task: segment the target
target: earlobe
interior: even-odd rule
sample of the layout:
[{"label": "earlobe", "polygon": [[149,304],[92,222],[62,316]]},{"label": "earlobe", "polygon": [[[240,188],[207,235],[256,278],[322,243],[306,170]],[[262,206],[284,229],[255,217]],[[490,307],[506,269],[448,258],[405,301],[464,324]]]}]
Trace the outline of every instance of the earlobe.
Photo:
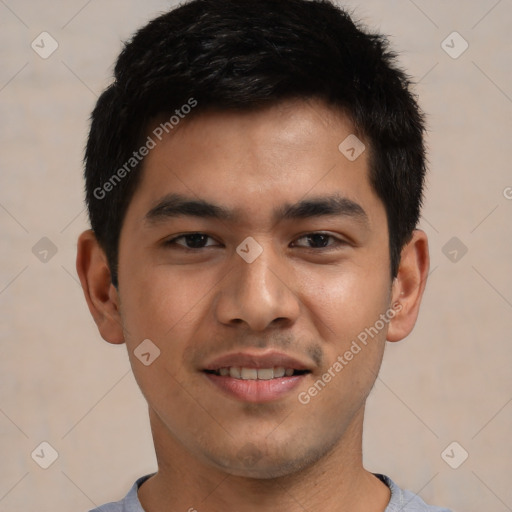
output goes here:
[{"label": "earlobe", "polygon": [[111,343],[119,344],[124,342],[124,338],[119,308],[119,299],[118,292],[112,284],[110,271],[104,251],[100,246],[93,231],[89,229],[85,231],[79,236],[77,246],[76,268],[89,309],[103,339]]},{"label": "earlobe", "polygon": [[387,341],[399,341],[407,336],[412,330],[416,322],[423,293],[425,288],[428,275],[430,262],[429,258],[428,241],[426,234],[421,230],[414,230],[411,240],[402,250],[398,273],[392,284],[392,304],[400,303],[400,307],[395,308],[396,314],[390,322],[387,335]]}]

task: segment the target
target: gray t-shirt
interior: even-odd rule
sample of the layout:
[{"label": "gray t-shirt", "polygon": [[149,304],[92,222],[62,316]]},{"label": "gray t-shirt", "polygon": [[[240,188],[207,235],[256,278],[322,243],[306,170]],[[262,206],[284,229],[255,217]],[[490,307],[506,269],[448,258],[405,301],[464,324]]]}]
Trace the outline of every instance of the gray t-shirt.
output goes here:
[{"label": "gray t-shirt", "polygon": [[[445,508],[427,505],[420,497],[410,491],[401,489],[387,476],[380,474],[374,474],[389,487],[391,492],[391,498],[384,512],[452,512]],[[106,504],[92,510],[89,512],[144,512],[137,495],[138,487],[151,476],[151,474],[139,478],[134,484],[124,499],[120,501]]]}]

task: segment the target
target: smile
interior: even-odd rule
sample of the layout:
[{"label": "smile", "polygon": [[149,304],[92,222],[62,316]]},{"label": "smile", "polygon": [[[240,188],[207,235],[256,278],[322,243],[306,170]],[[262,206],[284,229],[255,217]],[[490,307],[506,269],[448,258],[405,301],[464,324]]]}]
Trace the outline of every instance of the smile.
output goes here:
[{"label": "smile", "polygon": [[285,377],[290,377],[294,375],[299,375],[310,372],[307,370],[296,370],[292,368],[277,367],[263,368],[256,368],[232,366],[230,367],[223,367],[216,370],[204,370],[208,373],[224,377],[230,377],[235,379],[248,380],[268,380]]}]

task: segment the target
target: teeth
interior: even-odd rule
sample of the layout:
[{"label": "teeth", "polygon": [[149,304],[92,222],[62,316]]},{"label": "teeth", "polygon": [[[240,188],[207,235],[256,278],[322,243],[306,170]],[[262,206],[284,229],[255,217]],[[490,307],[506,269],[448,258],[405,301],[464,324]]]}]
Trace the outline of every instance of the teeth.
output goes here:
[{"label": "teeth", "polygon": [[230,373],[230,377],[235,378],[241,378],[241,374],[240,369],[239,367],[230,367],[229,370]]},{"label": "teeth", "polygon": [[264,368],[259,369],[243,367],[223,367],[216,372],[221,376],[229,376],[233,378],[245,380],[270,380],[274,378],[281,378],[285,376],[292,376],[294,373],[294,369],[290,368],[285,369],[284,367]]},{"label": "teeth", "polygon": [[278,368],[274,368],[274,377],[277,378],[283,377],[285,374],[285,368],[283,367],[276,367]]},{"label": "teeth", "polygon": [[241,378],[244,380],[253,380],[258,378],[258,371],[257,369],[245,368],[241,368]]},{"label": "teeth", "polygon": [[273,378],[274,378],[274,370],[273,368],[269,368],[267,369],[258,369],[257,371],[257,375],[258,379],[265,380],[269,380]]}]

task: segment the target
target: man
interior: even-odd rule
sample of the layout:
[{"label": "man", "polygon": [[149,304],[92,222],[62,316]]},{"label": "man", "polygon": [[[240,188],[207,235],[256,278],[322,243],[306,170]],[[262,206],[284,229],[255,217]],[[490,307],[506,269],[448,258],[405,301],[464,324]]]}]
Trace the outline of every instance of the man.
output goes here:
[{"label": "man", "polygon": [[147,400],[159,471],[138,479],[123,501],[97,508],[101,512],[222,511],[439,511],[408,491],[402,491],[389,477],[364,470],[361,451],[364,408],[380,367],[386,340],[396,342],[409,334],[415,323],[429,269],[427,235],[417,229],[425,170],[423,115],[410,92],[407,76],[396,66],[384,36],[366,33],[343,11],[327,1],[285,0],[194,0],[149,22],[124,48],[115,66],[115,81],[103,92],[94,110],[86,154],[86,195],[92,229],[84,232],[78,240],[77,268],[87,302],[102,337],[110,343],[126,343],[136,380]]}]

